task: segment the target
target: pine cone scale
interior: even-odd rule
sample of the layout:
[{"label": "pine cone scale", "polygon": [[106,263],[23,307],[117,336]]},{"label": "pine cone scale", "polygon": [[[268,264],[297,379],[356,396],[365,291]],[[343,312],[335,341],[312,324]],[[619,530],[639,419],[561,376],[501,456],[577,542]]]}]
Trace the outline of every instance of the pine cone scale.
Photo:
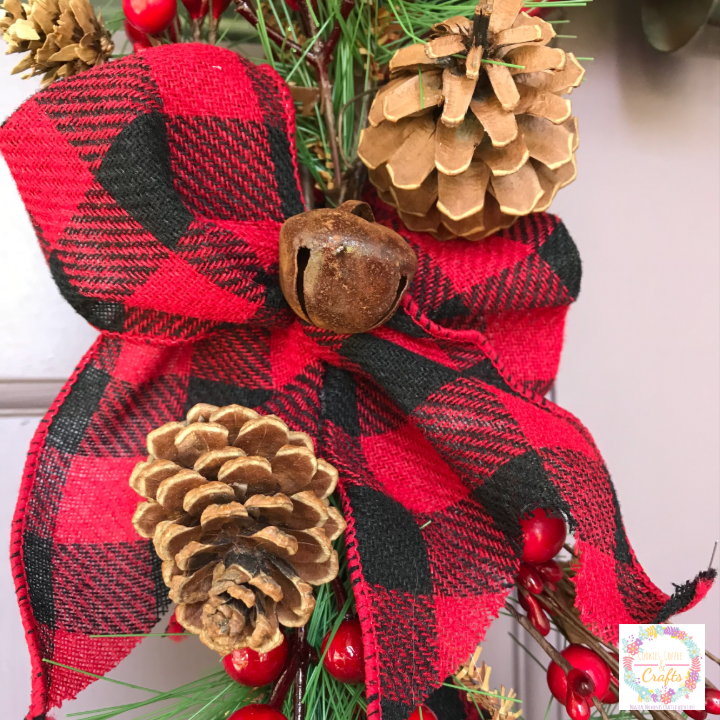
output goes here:
[{"label": "pine cone scale", "polygon": [[529,214],[544,194],[534,169],[531,164],[526,163],[514,173],[500,176],[493,176],[491,181],[493,193],[499,204],[501,212],[511,215],[522,215]]},{"label": "pine cone scale", "polygon": [[450,68],[443,70],[442,81],[442,90],[444,99],[442,121],[446,126],[457,126],[463,123],[476,87],[476,81],[463,74],[456,74]]},{"label": "pine cone scale", "polygon": [[426,66],[431,69],[435,66],[432,64],[428,63],[428,56],[425,51],[426,43],[416,43],[416,44],[401,48],[391,59],[389,65],[389,69],[391,73],[410,68],[414,68]]},{"label": "pine cone scale", "polygon": [[522,9],[523,5],[523,0],[494,0],[494,2],[485,4],[491,11],[489,15],[489,31],[495,34],[512,27],[513,23]]},{"label": "pine cone scale", "polygon": [[424,46],[424,51],[427,58],[431,59],[438,59],[447,57],[467,50],[466,43],[463,37],[457,34],[450,34],[448,35],[443,35],[432,40]]},{"label": "pine cone scale", "polygon": [[504,60],[523,67],[507,68],[511,75],[515,75],[548,71],[563,71],[567,61],[567,55],[562,49],[546,47],[530,47],[523,45],[509,50],[504,54]]},{"label": "pine cone scale", "polygon": [[207,532],[211,532],[219,530],[226,524],[233,524],[238,526],[249,525],[252,521],[244,505],[238,502],[231,502],[223,505],[210,506],[203,511],[200,521],[203,531]]},{"label": "pine cone scale", "polygon": [[414,190],[419,188],[427,177],[435,168],[435,144],[434,139],[435,125],[431,117],[423,116],[414,126],[400,148],[394,154],[387,164],[387,169],[393,185],[399,189]]},{"label": "pine cone scale", "polygon": [[438,199],[438,179],[437,172],[433,170],[430,175],[426,178],[418,189],[409,191],[395,187],[390,184],[388,186],[396,203],[401,204],[406,213],[418,216],[423,217],[428,213]]},{"label": "pine cone scale", "polygon": [[445,123],[438,123],[435,138],[436,142],[435,151],[435,165],[442,174],[452,176],[464,172],[470,165],[476,148],[482,140],[485,132],[481,124],[474,115],[468,115],[457,128],[448,127]]},{"label": "pine cone scale", "polygon": [[182,511],[185,497],[187,493],[207,483],[206,479],[198,473],[193,470],[185,469],[180,469],[179,471],[161,482],[157,490],[156,496],[157,502],[169,511]]},{"label": "pine cone scale", "polygon": [[564,125],[556,125],[545,119],[540,117],[525,115],[517,119],[522,131],[524,141],[530,156],[549,168],[553,171],[571,161],[573,153],[574,139],[573,132]]},{"label": "pine cone scale", "polygon": [[490,178],[490,170],[486,164],[479,162],[473,162],[465,172],[454,176],[440,175],[438,186],[439,190],[438,203],[438,208],[452,220],[461,221],[483,210],[486,191]]},{"label": "pine cone scale", "polygon": [[499,47],[505,47],[510,45],[531,43],[542,39],[542,31],[539,25],[523,25],[516,27],[507,29],[498,33],[495,39],[495,44]]},{"label": "pine cone scale", "polygon": [[520,134],[510,143],[501,149],[496,148],[490,142],[482,144],[476,149],[476,155],[489,169],[494,177],[499,177],[516,173],[528,160],[530,156],[524,137]]},{"label": "pine cone scale", "polygon": [[486,70],[488,76],[493,90],[503,110],[507,112],[514,111],[520,99],[520,94],[512,76],[510,69],[502,65],[489,65]]},{"label": "pine cone scale", "polygon": [[399,85],[390,93],[384,96],[384,107],[383,112],[386,119],[395,122],[416,113],[422,113],[427,110],[442,103],[443,97],[441,88],[443,72],[437,71],[423,73],[422,78],[418,75],[403,79]]}]

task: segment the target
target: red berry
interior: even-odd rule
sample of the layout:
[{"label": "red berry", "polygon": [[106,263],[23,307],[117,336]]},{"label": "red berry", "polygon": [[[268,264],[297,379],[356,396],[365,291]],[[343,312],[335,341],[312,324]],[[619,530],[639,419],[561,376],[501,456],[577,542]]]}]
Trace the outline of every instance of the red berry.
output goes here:
[{"label": "red berry", "polygon": [[287,720],[286,716],[268,705],[264,704],[250,704],[236,711],[229,716],[226,720]]},{"label": "red berry", "polygon": [[557,561],[553,560],[549,560],[541,563],[536,563],[534,566],[544,580],[554,583],[558,582],[564,578],[564,573],[563,569]]},{"label": "red berry", "polygon": [[140,49],[146,48],[152,46],[146,34],[135,27],[125,18],[124,23],[124,28],[126,36],[133,44],[134,51],[136,52]]},{"label": "red berry", "polygon": [[211,0],[212,12],[213,18],[218,19],[225,11],[229,6],[231,0]]},{"label": "red berry", "polygon": [[269,684],[278,679],[286,664],[288,656],[288,643],[284,637],[282,643],[276,648],[267,653],[260,653],[250,648],[235,650],[223,658],[223,666],[230,677],[241,685],[249,687],[261,687]]},{"label": "red berry", "polygon": [[165,632],[169,634],[172,641],[177,642],[181,642],[186,639],[189,635],[180,635],[185,633],[185,629],[178,621],[174,612],[173,612],[168,623],[168,625]]},{"label": "red berry", "polygon": [[[349,684],[359,684],[365,681],[365,668],[361,627],[358,619],[342,621],[336,634],[330,643],[324,659],[324,665],[329,674],[337,680]],[[324,652],[331,633],[330,631],[323,640],[321,652]]]},{"label": "red berry", "polygon": [[[298,0],[286,0],[286,3],[289,8],[295,11],[299,11],[300,9]],[[317,0],[312,0],[313,9],[317,10]]]},{"label": "red berry", "polygon": [[550,623],[546,613],[539,605],[537,610],[532,610],[528,615],[529,620],[538,632],[544,637],[548,635],[550,631]]},{"label": "red berry", "polygon": [[601,703],[608,704],[616,704],[618,701],[618,696],[614,690],[610,686],[607,692],[603,696],[599,698]]},{"label": "red berry", "polygon": [[424,705],[421,705],[416,708],[407,720],[438,720],[438,717],[431,709]]},{"label": "red berry", "polygon": [[708,713],[704,710],[684,710],[685,714],[694,720],[706,720]]},{"label": "red berry", "polygon": [[[580,645],[572,644],[562,651],[561,655],[575,668],[581,669],[590,676],[596,686],[593,695],[599,699],[604,697],[608,690],[611,676],[609,668],[600,656],[592,650]],[[567,696],[567,679],[564,671],[553,661],[548,668],[547,675],[547,681],[551,692],[556,699],[564,704]]]},{"label": "red berry", "polygon": [[566,530],[565,523],[561,518],[551,517],[542,509],[537,509],[527,517],[520,520],[523,534],[523,551],[521,559],[526,562],[533,563],[541,563],[552,559],[561,549],[566,537]]},{"label": "red berry", "polygon": [[574,668],[567,673],[568,692],[573,692],[582,697],[587,698],[591,697],[595,690],[595,684],[591,677],[585,672],[578,668]]},{"label": "red berry", "polygon": [[207,15],[209,7],[208,0],[182,0],[183,5],[185,6],[191,19],[199,19],[203,18]]},{"label": "red berry", "polygon": [[569,690],[566,698],[565,705],[568,716],[573,720],[588,720],[590,716],[590,709],[588,699],[581,696],[571,690]]},{"label": "red berry", "polygon": [[715,715],[720,715],[720,690],[705,687],[705,712]]},{"label": "red berry", "polygon": [[547,636],[550,630],[550,625],[549,620],[544,610],[536,598],[532,595],[521,592],[519,594],[519,601],[522,607],[526,610],[528,618],[533,626],[542,636]]},{"label": "red berry", "polygon": [[517,578],[518,583],[529,592],[535,594],[540,594],[543,590],[543,582],[541,576],[533,566],[527,563],[521,561],[519,568]]},{"label": "red berry", "polygon": [[176,0],[123,0],[123,10],[128,21],[142,32],[152,35],[156,35],[162,32],[169,26],[176,14],[177,9]]}]

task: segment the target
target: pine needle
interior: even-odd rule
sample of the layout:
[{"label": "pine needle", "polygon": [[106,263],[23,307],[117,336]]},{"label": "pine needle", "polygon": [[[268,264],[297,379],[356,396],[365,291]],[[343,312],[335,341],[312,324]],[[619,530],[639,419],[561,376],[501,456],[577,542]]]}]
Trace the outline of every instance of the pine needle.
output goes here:
[{"label": "pine needle", "polygon": [[86,671],[54,661],[49,659],[43,658],[43,662],[69,670],[81,674],[133,689],[140,690],[145,692],[154,693],[159,695],[164,693],[159,691],[136,685],[124,682],[105,676]]},{"label": "pine needle", "polygon": [[547,667],[544,666],[535,656],[516,636],[511,633],[508,633],[512,640],[516,643],[537,663],[539,667],[541,667],[544,672],[547,672]]},{"label": "pine needle", "polygon": [[502,700],[506,700],[522,704],[522,700],[515,697],[513,698],[501,695],[497,693],[485,691],[478,688],[470,688],[460,684],[443,683],[442,686],[460,690],[464,692],[480,694]]},{"label": "pine needle", "polygon": [[171,637],[176,636],[187,637],[191,637],[191,634],[184,632],[182,633],[140,633],[118,634],[96,634],[87,636],[90,638],[121,638],[144,637]]},{"label": "pine needle", "polygon": [[544,720],[548,720],[550,709],[552,705],[554,698],[555,697],[551,695],[548,704],[544,718]]}]

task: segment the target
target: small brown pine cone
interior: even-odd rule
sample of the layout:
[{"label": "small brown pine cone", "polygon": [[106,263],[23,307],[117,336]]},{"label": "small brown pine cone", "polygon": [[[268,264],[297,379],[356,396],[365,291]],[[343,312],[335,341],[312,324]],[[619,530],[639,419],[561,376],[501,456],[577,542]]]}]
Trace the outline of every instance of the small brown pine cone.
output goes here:
[{"label": "small brown pine cone", "polygon": [[5,0],[0,7],[6,14],[0,20],[0,31],[8,45],[7,53],[28,53],[13,69],[12,74],[28,71],[23,77],[28,78],[42,73],[42,86],[56,79],[71,76],[104,62],[111,56],[114,46],[110,34],[105,27],[101,15],[96,16],[90,0],[31,0],[25,5],[18,0]]},{"label": "small brown pine cone", "polygon": [[239,405],[220,407],[200,403],[189,411],[185,422],[169,422],[147,435],[148,460],[137,464],[129,483],[144,498],[131,520],[139,535],[152,539],[162,563],[163,580],[170,589],[170,598],[177,603],[176,618],[188,631],[199,635],[202,642],[223,655],[245,646],[266,653],[282,642],[280,626],[297,627],[307,624],[315,605],[312,586],[327,583],[338,575],[338,556],[331,544],[347,527],[342,515],[327,500],[337,485],[338,473],[332,465],[315,457],[312,439],[304,432],[293,432],[275,415],[264,416]]},{"label": "small brown pine cone", "polygon": [[561,96],[579,85],[585,72],[573,54],[547,45],[556,34],[549,23],[521,12],[523,0],[498,0],[478,4],[473,19],[457,16],[434,26],[430,41],[401,48],[390,61],[391,80],[378,90],[369,114],[369,126],[362,131],[358,153],[382,199],[397,208],[408,229],[427,232],[442,240],[457,236],[476,241],[512,224],[519,216],[547,210],[559,189],[576,178],[575,152],[578,146],[578,129],[569,101]]}]

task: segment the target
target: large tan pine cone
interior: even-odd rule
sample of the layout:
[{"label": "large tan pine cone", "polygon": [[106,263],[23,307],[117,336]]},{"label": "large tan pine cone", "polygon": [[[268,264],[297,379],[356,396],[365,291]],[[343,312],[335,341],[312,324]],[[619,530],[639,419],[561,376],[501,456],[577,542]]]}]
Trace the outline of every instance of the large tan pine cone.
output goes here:
[{"label": "large tan pine cone", "polygon": [[220,407],[199,403],[188,412],[186,422],[170,422],[151,432],[147,439],[149,459],[136,465],[129,484],[147,500],[139,505],[132,521],[139,535],[152,539],[162,563],[163,580],[170,589],[170,598],[177,603],[176,616],[185,629],[199,635],[202,642],[223,655],[240,648],[249,647],[265,653],[282,643],[280,626],[297,627],[307,624],[315,605],[312,586],[327,583],[338,575],[338,556],[330,543],[344,532],[346,521],[327,499],[337,485],[338,473],[332,465],[315,457],[312,439],[303,432],[293,432],[275,415],[264,416],[239,405]]},{"label": "large tan pine cone", "polygon": [[578,128],[569,101],[561,96],[579,85],[585,72],[573,54],[547,45],[556,34],[549,23],[521,12],[522,0],[497,0],[478,5],[476,19],[486,29],[482,39],[476,40],[474,21],[458,15],[434,27],[431,41],[401,48],[390,61],[391,80],[377,92],[369,116],[369,126],[363,130],[358,151],[382,199],[397,208],[401,218],[410,230],[429,232],[440,240],[459,236],[476,241],[512,224],[520,216],[548,209],[558,190],[576,178],[575,152],[578,146]]},{"label": "large tan pine cone", "polygon": [[13,69],[12,74],[28,71],[24,77],[43,74],[42,85],[46,85],[56,79],[71,76],[104,62],[112,55],[114,45],[100,15],[96,16],[90,0],[29,0],[27,5],[18,0],[5,0],[0,7],[7,14],[0,18],[0,31],[8,45],[7,53],[28,53]]}]

